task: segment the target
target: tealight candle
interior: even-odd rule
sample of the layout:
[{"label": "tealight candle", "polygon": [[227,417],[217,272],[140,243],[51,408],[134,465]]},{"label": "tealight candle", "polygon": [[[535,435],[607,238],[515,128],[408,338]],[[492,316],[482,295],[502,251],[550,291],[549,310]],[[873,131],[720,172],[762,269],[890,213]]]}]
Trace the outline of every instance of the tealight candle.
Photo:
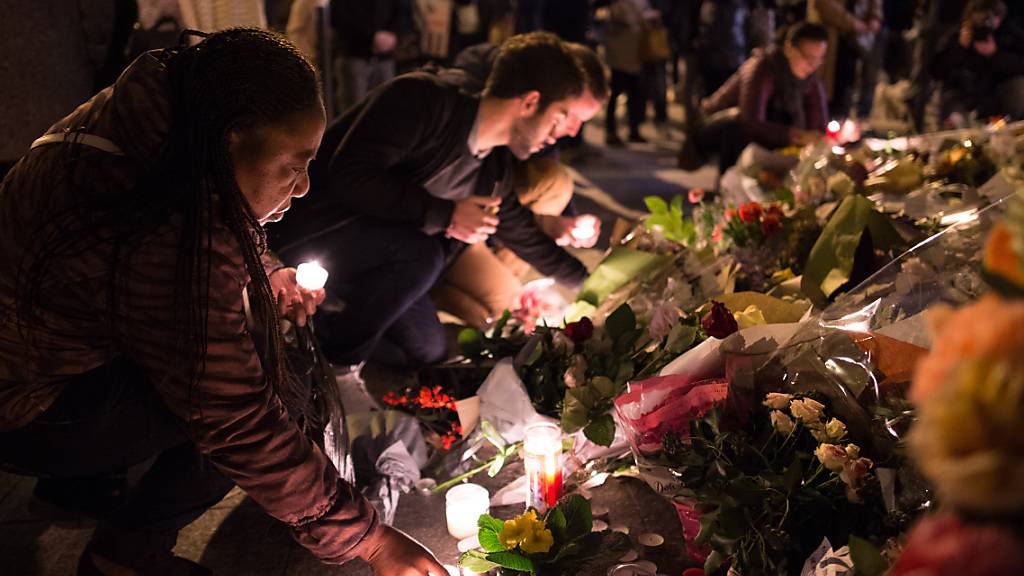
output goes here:
[{"label": "tealight candle", "polygon": [[478,534],[478,520],[480,516],[489,512],[489,494],[485,487],[474,484],[463,484],[450,489],[446,494],[446,513],[447,527],[450,534],[459,541]]},{"label": "tealight candle", "polygon": [[527,506],[533,507],[542,512],[555,505],[561,496],[562,488],[562,431],[556,424],[542,423],[529,426],[524,433],[524,462],[527,481]]},{"label": "tealight candle", "polygon": [[312,291],[322,289],[324,286],[328,277],[328,272],[315,261],[300,263],[296,270],[296,281],[302,288]]}]

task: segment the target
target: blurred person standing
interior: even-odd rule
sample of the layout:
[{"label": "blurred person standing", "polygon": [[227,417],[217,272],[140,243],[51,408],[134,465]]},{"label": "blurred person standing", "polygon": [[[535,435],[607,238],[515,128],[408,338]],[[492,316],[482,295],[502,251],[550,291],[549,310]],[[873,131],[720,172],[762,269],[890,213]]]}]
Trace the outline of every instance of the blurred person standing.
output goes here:
[{"label": "blurred person standing", "polygon": [[915,23],[916,37],[913,48],[910,75],[910,86],[905,97],[915,129],[920,132],[925,130],[924,124],[926,107],[933,94],[935,84],[931,69],[939,41],[950,31],[957,28],[967,2],[966,0],[919,0]]},{"label": "blurred person standing", "polygon": [[395,64],[393,55],[397,42],[397,30],[401,7],[400,0],[376,0],[369,2],[362,0],[331,0],[330,13],[334,47],[336,51],[335,70],[338,81],[338,111],[343,113],[360,101],[375,87],[391,79],[395,74]]},{"label": "blurred person standing", "polygon": [[746,26],[748,11],[747,0],[705,0],[701,3],[699,29],[696,41],[696,59],[703,84],[702,96],[709,96],[721,87],[729,77],[733,75],[748,56]]},{"label": "blurred person standing", "polygon": [[609,7],[609,17],[605,38],[605,59],[611,70],[611,93],[608,101],[605,120],[606,144],[620,147],[623,143],[617,132],[617,120],[616,113],[618,97],[625,94],[627,101],[627,114],[630,142],[641,143],[646,142],[640,132],[640,127],[644,120],[646,105],[646,91],[643,80],[644,64],[641,49],[641,44],[648,18],[655,14],[646,0],[614,0]]},{"label": "blurred person standing", "polygon": [[[866,118],[870,113],[880,62],[881,54],[876,51],[876,40],[881,31],[884,13],[881,0],[808,0],[807,20],[825,25],[829,34],[829,52],[822,72],[832,116],[845,119],[850,113],[855,87],[859,90],[857,113],[859,118]],[[856,85],[860,65],[860,82]]]}]

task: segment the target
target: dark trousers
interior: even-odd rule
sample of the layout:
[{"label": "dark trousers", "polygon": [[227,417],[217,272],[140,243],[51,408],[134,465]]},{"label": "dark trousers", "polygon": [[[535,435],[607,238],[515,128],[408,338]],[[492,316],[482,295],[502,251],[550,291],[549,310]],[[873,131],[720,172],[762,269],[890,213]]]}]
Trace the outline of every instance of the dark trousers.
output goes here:
[{"label": "dark trousers", "polygon": [[616,105],[619,96],[625,94],[627,98],[627,117],[631,136],[639,136],[639,129],[644,120],[646,104],[645,88],[642,76],[638,74],[633,74],[613,69],[611,79],[611,92],[606,111],[606,134],[609,138],[617,135]]},{"label": "dark trousers", "polygon": [[280,248],[277,254],[291,266],[307,260],[318,260],[329,272],[326,290],[328,298],[316,315],[316,330],[326,356],[335,365],[352,365],[370,359],[397,366],[419,367],[444,360],[447,351],[443,327],[437,318],[437,311],[428,294],[448,262],[452,261],[459,243],[437,236],[430,236],[409,225],[360,216],[323,233]]},{"label": "dark trousers", "polygon": [[178,419],[172,415],[135,366],[125,361],[114,362],[72,379],[52,406],[24,427],[0,433],[0,465],[16,473],[47,478],[88,478],[125,472],[130,466],[143,469],[138,483],[131,487],[123,504],[105,514],[98,523],[89,545],[91,550],[120,564],[141,569],[170,554],[179,531],[224,497],[233,485],[203,456],[186,436]]},{"label": "dark trousers", "polygon": [[711,115],[702,124],[697,132],[696,145],[702,156],[708,157],[717,155],[720,174],[736,163],[745,147],[751,142],[750,138],[742,123],[738,108],[730,108]]},{"label": "dark trousers", "polygon": [[665,123],[668,119],[667,108],[666,63],[662,61],[645,64],[644,73],[648,94],[653,104],[654,112],[654,121],[657,123]]}]

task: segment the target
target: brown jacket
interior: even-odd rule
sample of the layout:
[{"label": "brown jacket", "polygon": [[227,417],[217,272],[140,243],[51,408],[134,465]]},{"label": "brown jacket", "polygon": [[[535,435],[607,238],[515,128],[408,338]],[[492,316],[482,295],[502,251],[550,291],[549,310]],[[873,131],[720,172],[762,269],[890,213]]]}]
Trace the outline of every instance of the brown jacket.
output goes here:
[{"label": "brown jacket", "polygon": [[[172,218],[127,260],[128,281],[112,288],[106,281],[112,248],[105,244],[54,262],[60,279],[43,285],[44,317],[31,333],[37,339],[29,347],[16,326],[15,278],[43,223],[74,203],[81,190],[102,194],[125,194],[154,163],[166,139],[170,122],[166,68],[155,51],[142,56],[118,81],[49,129],[52,134],[73,127],[110,140],[125,153],[119,156],[82,144],[56,143],[34,148],[15,166],[0,187],[0,430],[18,428],[42,413],[63,390],[69,379],[123,355],[144,368],[150,383],[173,413],[181,419],[200,451],[269,513],[291,527],[297,540],[326,562],[341,563],[357,554],[380,525],[372,506],[344,481],[326,456],[300,432],[263,376],[260,360],[246,326],[242,294],[249,280],[234,235],[215,221],[211,258],[206,370],[196,390],[190,390],[188,369],[175,361],[174,282],[179,220]],[[109,289],[118,290],[120,305],[115,313],[107,308]],[[68,162],[69,152],[80,155],[78,162]],[[109,316],[117,314],[114,331]]]}]

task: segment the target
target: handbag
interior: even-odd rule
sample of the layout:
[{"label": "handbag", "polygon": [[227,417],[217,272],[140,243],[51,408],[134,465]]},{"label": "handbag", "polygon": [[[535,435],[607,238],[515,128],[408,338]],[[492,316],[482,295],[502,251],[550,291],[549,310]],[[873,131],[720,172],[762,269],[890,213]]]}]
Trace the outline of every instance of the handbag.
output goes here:
[{"label": "handbag", "polygon": [[646,27],[640,37],[641,46],[640,51],[641,58],[645,63],[652,62],[663,62],[669,60],[672,54],[667,28],[660,24]]}]

